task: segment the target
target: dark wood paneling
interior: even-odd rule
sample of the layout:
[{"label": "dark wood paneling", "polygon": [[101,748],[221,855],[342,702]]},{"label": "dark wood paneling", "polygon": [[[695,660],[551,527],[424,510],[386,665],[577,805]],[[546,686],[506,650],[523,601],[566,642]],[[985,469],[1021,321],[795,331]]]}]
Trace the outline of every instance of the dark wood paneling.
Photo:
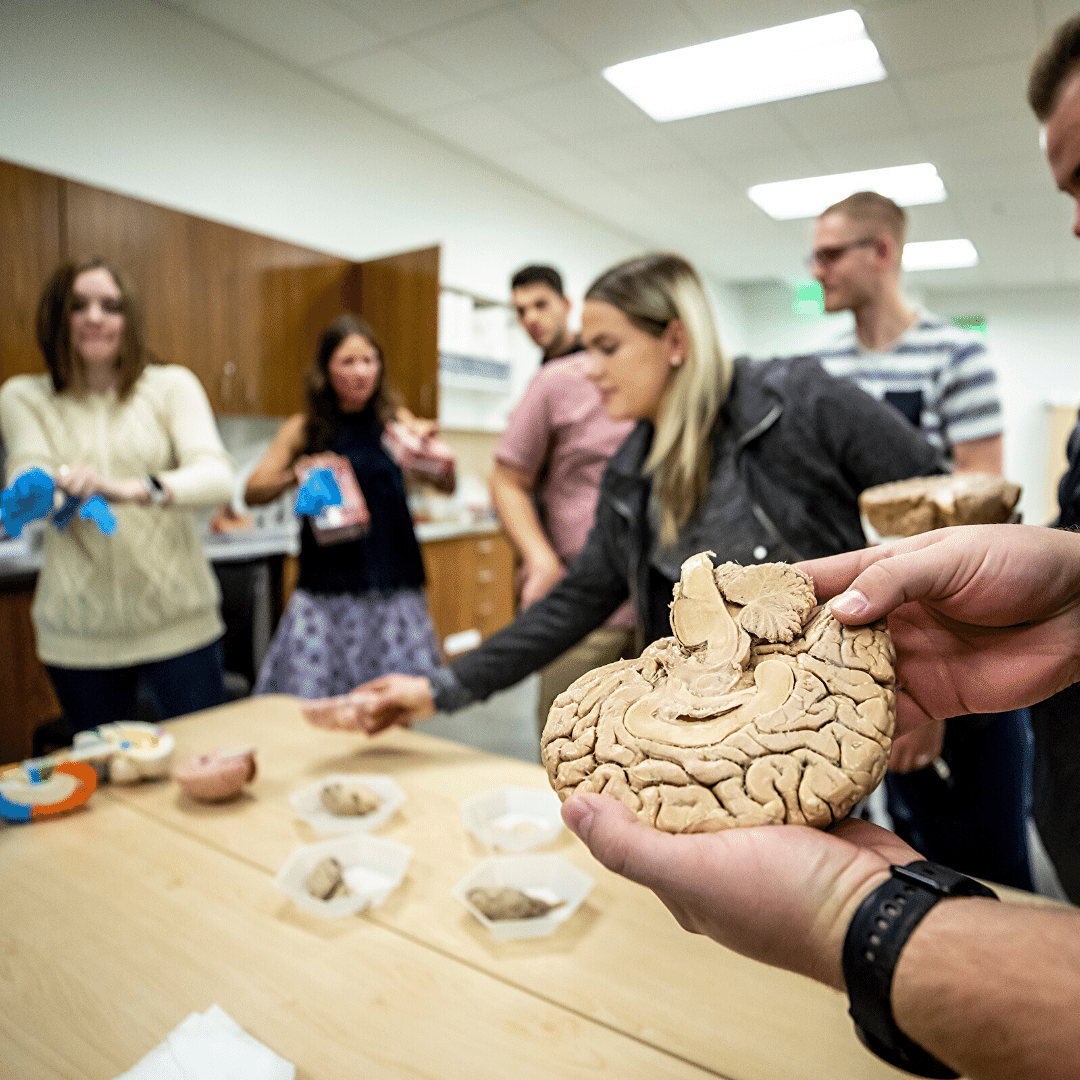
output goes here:
[{"label": "dark wood paneling", "polygon": [[359,263],[357,282],[360,310],[381,339],[386,357],[387,373],[404,398],[406,404],[416,415],[435,418],[438,413],[438,311],[440,250],[437,246]]},{"label": "dark wood paneling", "polygon": [[224,413],[285,415],[303,407],[302,374],[310,360],[318,330],[346,307],[342,284],[352,264],[342,259],[84,185],[70,183],[68,196],[69,248],[74,258],[104,255],[128,271],[143,302],[148,343],[163,361],[187,364],[200,377],[216,411]]},{"label": "dark wood paneling", "polygon": [[57,178],[12,164],[0,161],[0,382],[14,374],[45,371],[45,367],[36,346],[34,324],[38,299],[43,285],[62,257],[60,230],[61,181]]},{"label": "dark wood paneling", "polygon": [[0,592],[0,636],[4,649],[4,659],[0,667],[0,764],[18,761],[31,756],[33,732],[37,726],[59,717],[61,712],[46,671],[36,654],[34,636],[30,618],[32,591]]}]

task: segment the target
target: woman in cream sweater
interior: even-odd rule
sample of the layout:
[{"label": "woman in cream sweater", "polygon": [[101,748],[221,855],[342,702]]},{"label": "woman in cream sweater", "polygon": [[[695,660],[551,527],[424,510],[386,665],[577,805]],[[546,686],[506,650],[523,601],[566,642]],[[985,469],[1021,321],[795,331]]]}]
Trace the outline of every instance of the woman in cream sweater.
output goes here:
[{"label": "woman in cream sweater", "polygon": [[61,531],[51,525],[45,529],[43,561],[32,609],[38,655],[45,663],[72,733],[131,715],[139,679],[145,677],[165,719],[224,701],[218,587],[197,535],[195,511],[229,498],[233,473],[199,379],[182,366],[151,364],[136,308],[120,274],[103,261],[61,265],[46,285],[38,309],[37,338],[50,374],[14,376],[0,388],[0,428],[7,451],[7,483],[35,466],[53,476],[59,493],[86,498],[101,494],[109,503],[118,525],[110,536],[76,514]]}]

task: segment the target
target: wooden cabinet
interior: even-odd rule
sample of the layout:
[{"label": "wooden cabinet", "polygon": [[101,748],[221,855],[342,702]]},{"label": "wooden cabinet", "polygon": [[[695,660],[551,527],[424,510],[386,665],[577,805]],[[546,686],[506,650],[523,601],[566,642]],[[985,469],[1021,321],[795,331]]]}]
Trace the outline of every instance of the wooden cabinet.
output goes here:
[{"label": "wooden cabinet", "polygon": [[514,557],[510,544],[502,532],[478,536],[466,536],[422,543],[429,606],[440,645],[451,635],[474,629],[486,638],[512,621],[514,616],[513,577]]},{"label": "wooden cabinet", "polygon": [[0,161],[0,381],[13,374],[45,370],[35,345],[34,324],[38,297],[49,274],[62,259],[83,260],[100,256],[126,272],[143,309],[146,343],[163,362],[188,365],[200,379],[216,413],[283,416],[303,409],[305,397],[303,378],[322,328],[343,311],[359,312],[371,323],[383,344],[388,374],[416,416],[437,416],[439,250],[438,246],[362,262],[352,261],[63,178]]},{"label": "wooden cabinet", "polygon": [[62,182],[56,177],[0,161],[0,383],[13,374],[42,372],[46,369],[36,344],[35,324],[38,299],[45,282],[62,257],[61,222]]},{"label": "wooden cabinet", "polygon": [[30,618],[30,609],[33,593],[32,588],[0,591],[0,639],[4,644],[4,660],[0,667],[0,764],[18,761],[31,756],[33,732],[36,727],[60,716],[61,712],[46,671],[36,654],[34,633]]}]

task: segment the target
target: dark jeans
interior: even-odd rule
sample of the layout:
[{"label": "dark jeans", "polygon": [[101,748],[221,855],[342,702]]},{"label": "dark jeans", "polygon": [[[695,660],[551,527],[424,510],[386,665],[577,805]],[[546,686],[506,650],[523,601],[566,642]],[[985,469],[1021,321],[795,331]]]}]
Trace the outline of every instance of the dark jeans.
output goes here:
[{"label": "dark jeans", "polygon": [[1080,684],[1074,684],[1051,698],[1031,708],[1034,743],[1034,818],[1041,838],[1065,892],[1073,903],[1080,904]]},{"label": "dark jeans", "polygon": [[226,699],[223,678],[223,654],[221,642],[217,641],[191,652],[156,661],[119,668],[66,668],[47,665],[47,670],[63,711],[65,724],[72,734],[104,724],[134,718],[139,689],[149,692],[161,720],[222,704]]},{"label": "dark jeans", "polygon": [[1033,888],[1029,869],[1026,824],[1029,791],[1027,763],[1030,759],[1027,709],[1000,714],[967,716],[947,721],[942,757],[952,774],[944,781],[932,766],[907,774],[886,774],[887,806],[897,834],[925,857],[960,872],[1029,891]]}]

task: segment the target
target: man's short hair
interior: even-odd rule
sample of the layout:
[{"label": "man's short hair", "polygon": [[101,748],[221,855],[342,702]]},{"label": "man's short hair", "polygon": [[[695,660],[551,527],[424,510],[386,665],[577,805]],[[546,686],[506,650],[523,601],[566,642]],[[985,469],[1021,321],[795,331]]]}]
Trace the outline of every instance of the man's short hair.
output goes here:
[{"label": "man's short hair", "polygon": [[864,224],[885,229],[896,241],[902,249],[905,242],[907,230],[907,215],[904,209],[887,197],[873,191],[865,191],[855,193],[840,201],[831,205],[819,215],[818,220],[837,213],[842,215],[853,223]]},{"label": "man's short hair", "polygon": [[1041,122],[1047,121],[1053,112],[1064,84],[1080,66],[1080,14],[1060,25],[1045,50],[1036,59],[1030,73],[1027,96],[1030,107]]},{"label": "man's short hair", "polygon": [[511,279],[511,289],[534,284],[543,284],[548,286],[560,297],[564,296],[562,277],[558,271],[551,266],[541,265],[529,265],[517,271]]}]

